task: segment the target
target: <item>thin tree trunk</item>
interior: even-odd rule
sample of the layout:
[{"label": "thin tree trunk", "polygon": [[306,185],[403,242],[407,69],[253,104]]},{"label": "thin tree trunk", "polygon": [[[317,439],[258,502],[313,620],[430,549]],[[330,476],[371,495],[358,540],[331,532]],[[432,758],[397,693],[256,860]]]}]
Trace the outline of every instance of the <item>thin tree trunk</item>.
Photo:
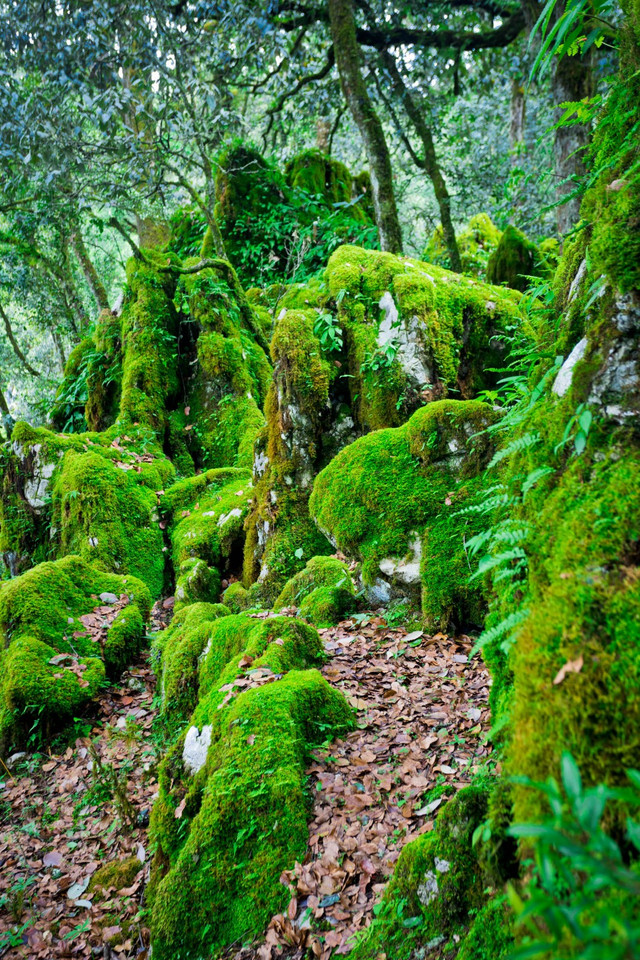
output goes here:
[{"label": "thin tree trunk", "polygon": [[107,292],[89,255],[85,245],[79,225],[75,226],[71,235],[71,241],[73,249],[88,284],[100,310],[110,309]]},{"label": "thin tree trunk", "polygon": [[522,78],[512,78],[510,109],[510,138],[511,160],[512,165],[517,163],[518,154],[524,143],[524,135],[526,111],[526,102],[524,86],[522,82]]},{"label": "thin tree trunk", "polygon": [[318,149],[325,154],[329,154],[329,140],[332,127],[331,123],[327,117],[322,117],[317,119],[316,124],[316,144]]},{"label": "thin tree trunk", "polygon": [[361,51],[356,38],[356,27],[352,0],[329,0],[328,7],[335,57],[344,96],[352,116],[361,134],[368,158],[372,189],[372,196],[381,249],[395,253],[402,253],[402,237],[394,193],[391,160],[383,129],[369,96],[361,67]]},{"label": "thin tree trunk", "polygon": [[[589,128],[585,125],[576,125],[558,127],[555,132],[554,143],[554,164],[557,183],[556,194],[558,200],[570,194],[585,175],[585,155],[589,140]],[[564,113],[559,105],[566,102],[577,102],[593,94],[593,79],[589,53],[584,58],[578,55],[556,58],[555,67],[552,79],[552,89],[553,101],[556,108],[556,120]],[[577,196],[556,207],[557,227],[560,236],[565,235],[579,220],[581,198]],[[559,16],[564,10],[564,4],[558,4],[554,15]]]},{"label": "thin tree trunk", "polygon": [[62,371],[64,374],[64,369],[66,365],[66,359],[64,351],[64,347],[60,335],[57,330],[53,329],[51,331],[53,341],[55,346]]},{"label": "thin tree trunk", "polygon": [[40,372],[33,368],[22,351],[14,335],[9,317],[0,303],[0,316],[2,319],[7,337],[13,349],[16,356],[30,374],[36,377],[40,376]]},{"label": "thin tree trunk", "polygon": [[2,389],[0,387],[0,419],[1,419],[6,432],[7,438],[10,438],[15,422],[14,418],[12,416]]},{"label": "thin tree trunk", "polygon": [[382,56],[383,62],[392,82],[396,94],[400,100],[422,143],[424,152],[423,167],[431,181],[439,208],[445,243],[449,254],[451,269],[458,273],[462,273],[462,265],[451,214],[451,199],[439,165],[431,131],[426,122],[422,111],[406,86],[397,68],[395,59],[386,51]]}]

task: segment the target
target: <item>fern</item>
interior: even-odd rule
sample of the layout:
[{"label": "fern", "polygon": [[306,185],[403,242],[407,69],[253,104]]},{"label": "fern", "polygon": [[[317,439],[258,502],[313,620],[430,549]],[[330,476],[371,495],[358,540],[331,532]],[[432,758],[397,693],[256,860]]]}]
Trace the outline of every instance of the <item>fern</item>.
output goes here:
[{"label": "fern", "polygon": [[507,652],[514,640],[514,630],[525,620],[529,613],[529,608],[522,608],[510,614],[494,626],[482,633],[478,639],[472,651],[471,656],[480,651],[489,644],[507,635],[500,648]]},{"label": "fern", "polygon": [[506,458],[525,449],[529,448],[540,442],[540,435],[537,433],[528,432],[516,438],[506,445],[498,450],[486,468],[490,469]]}]

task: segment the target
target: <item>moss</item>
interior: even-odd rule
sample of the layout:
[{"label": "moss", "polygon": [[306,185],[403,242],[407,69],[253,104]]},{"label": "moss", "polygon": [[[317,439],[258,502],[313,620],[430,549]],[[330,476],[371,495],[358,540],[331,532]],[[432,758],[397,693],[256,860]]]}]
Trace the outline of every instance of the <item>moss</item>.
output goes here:
[{"label": "moss", "polygon": [[[463,273],[485,279],[489,256],[496,250],[503,232],[494,225],[487,213],[480,213],[471,217],[467,225],[456,237],[462,264]],[[444,239],[442,226],[438,225],[427,243],[423,255],[424,261],[443,267],[450,267],[449,256]]]},{"label": "moss", "polygon": [[239,613],[247,609],[250,604],[250,600],[246,588],[239,580],[230,584],[223,593],[222,598],[223,603],[228,606],[232,613]]},{"label": "moss", "polygon": [[311,149],[293,158],[285,165],[285,177],[289,185],[324,201],[330,206],[337,204],[349,204],[352,198],[352,176],[345,165],[316,149]]},{"label": "moss", "polygon": [[[250,499],[253,493],[249,470],[229,468],[209,471],[199,475],[179,481],[167,490],[161,499],[161,510],[167,524],[171,543],[174,569],[180,572],[183,562],[194,559],[202,560],[209,568],[216,568],[220,576],[235,573],[241,562],[244,537],[244,523]],[[216,599],[220,591],[220,583],[218,579]]]},{"label": "moss", "polygon": [[[640,678],[635,653],[640,637],[640,589],[637,574],[639,566],[640,520],[636,494],[640,481],[640,456],[629,449],[620,460],[614,450],[601,462],[577,461],[568,468],[556,488],[532,499],[529,511],[537,512],[534,536],[530,544],[531,560],[529,614],[520,628],[511,663],[514,674],[514,703],[512,711],[512,736],[509,747],[509,769],[539,781],[556,774],[562,750],[570,750],[579,765],[586,784],[606,783],[613,785],[624,782],[624,770],[633,765],[639,746],[637,733],[640,728]],[[516,819],[525,821],[542,814],[542,799],[535,792],[519,786],[515,794]],[[581,669],[554,685],[554,680],[564,663],[582,660]]]},{"label": "moss", "polygon": [[217,603],[221,590],[221,576],[217,569],[208,567],[204,560],[194,557],[183,561],[180,565],[175,592],[175,609],[178,610],[182,607],[198,602]]},{"label": "moss", "polygon": [[[39,725],[45,734],[63,724],[94,697],[105,677],[105,664],[111,672],[137,652],[142,632],[142,621],[149,615],[150,595],[146,585],[132,577],[122,577],[97,571],[74,555],[58,561],[43,563],[0,586],[0,709],[3,715],[4,737],[0,749],[12,738],[17,744],[23,741],[30,727]],[[88,635],[80,617],[89,612],[99,603],[98,596],[102,592],[130,595],[131,602],[116,619],[107,638],[104,651]],[[61,660],[50,661],[61,654],[67,654]]]},{"label": "moss", "polygon": [[320,627],[327,627],[338,623],[345,618],[348,613],[353,611],[355,606],[355,600],[353,592],[343,587],[326,586],[314,588],[302,601],[298,611],[300,616]]},{"label": "moss", "polygon": [[170,626],[156,641],[156,648],[161,651],[161,683],[163,712],[171,721],[186,720],[197,705],[198,681],[198,666],[204,650],[211,641],[214,634],[213,626],[215,622],[230,615],[230,611],[225,605],[219,604],[196,603],[179,612],[187,615],[182,617],[176,614]]},{"label": "moss", "polygon": [[98,568],[138,577],[146,583],[154,598],[160,595],[164,581],[163,535],[158,525],[157,502],[156,494],[142,483],[134,467],[124,470],[98,452],[69,450],[64,456],[55,474],[52,486],[52,518],[62,554],[76,553]]},{"label": "moss", "polygon": [[133,857],[123,860],[114,860],[99,868],[92,876],[88,888],[88,892],[97,892],[99,899],[106,897],[111,890],[119,891],[132,885],[139,872],[143,869],[143,865],[137,857]]},{"label": "moss", "polygon": [[[496,418],[490,406],[477,401],[437,401],[416,412],[406,425],[392,430],[380,430],[364,437],[342,450],[317,478],[310,502],[311,515],[344,553],[362,560],[364,582],[373,583],[380,574],[382,560],[392,576],[402,577],[402,565],[408,554],[422,554],[423,611],[428,622],[446,626],[452,618],[463,621],[481,601],[468,582],[469,568],[464,549],[464,538],[475,532],[473,516],[459,512],[467,499],[478,490],[478,476],[491,455],[492,445],[487,433],[475,436]],[[424,534],[424,546],[420,550],[420,539]]]},{"label": "moss", "polygon": [[200,465],[210,468],[229,466],[251,466],[253,440],[264,422],[261,408],[271,376],[270,364],[256,334],[257,324],[251,306],[240,289],[231,282],[227,264],[221,262],[220,268],[209,269],[182,278],[176,297],[193,322],[198,325],[193,362],[197,361],[195,375],[188,369],[187,374],[192,380],[188,390],[185,411],[174,415],[172,426],[173,442],[177,451],[184,444],[193,459]]},{"label": "moss", "polygon": [[527,278],[540,275],[538,264],[539,254],[537,248],[521,231],[510,225],[505,229],[497,248],[489,258],[487,266],[487,279],[489,283],[499,285],[503,284],[517,290],[525,291],[530,282]]},{"label": "moss", "polygon": [[117,615],[108,631],[104,647],[103,655],[107,673],[111,679],[117,678],[124,669],[134,658],[140,650],[144,639],[144,624],[141,612],[137,605],[131,603]]},{"label": "moss", "polygon": [[[303,790],[308,748],[332,732],[349,728],[352,714],[342,697],[327,684],[316,670],[298,669],[311,665],[321,654],[320,637],[308,626],[286,618],[257,621],[245,616],[227,617],[211,625],[211,643],[200,665],[200,703],[191,721],[199,728],[211,724],[211,741],[205,766],[192,780],[183,768],[181,737],[161,767],[159,800],[153,810],[152,829],[158,848],[151,888],[153,949],[156,956],[178,958],[216,951],[238,939],[257,934],[289,896],[278,880],[281,871],[303,856],[307,845],[306,803]],[[243,691],[242,677],[264,666],[283,678]],[[230,698],[226,690],[237,679],[239,692]]]},{"label": "moss", "polygon": [[120,416],[125,423],[138,423],[147,425],[159,433],[163,433],[166,425],[166,411],[178,393],[179,385],[176,354],[178,326],[177,315],[172,301],[175,281],[171,272],[159,269],[167,262],[167,256],[147,250],[147,263],[133,257],[127,265],[128,293],[125,300],[121,317],[121,333],[123,357],[122,388]]},{"label": "moss", "polygon": [[308,513],[308,499],[311,483],[322,457],[323,416],[329,408],[329,385],[336,371],[327,361],[314,330],[314,315],[309,311],[290,310],[280,317],[273,334],[271,349],[275,377],[268,393],[265,408],[267,427],[257,439],[255,447],[256,493],[253,509],[247,522],[248,533],[245,550],[244,581],[251,584],[258,576],[267,600],[277,596],[288,578],[304,565],[309,557],[331,552],[330,545],[313,524]]},{"label": "moss", "polygon": [[287,582],[274,604],[274,609],[279,610],[288,606],[298,606],[314,590],[319,587],[343,587],[353,595],[354,587],[349,569],[345,563],[334,557],[321,556],[311,558],[302,570]]},{"label": "moss", "polygon": [[479,391],[496,384],[490,368],[500,366],[504,354],[499,337],[518,322],[518,295],[453,274],[436,266],[345,245],[332,254],[325,275],[327,286],[344,333],[351,406],[358,426],[363,429],[400,425],[417,406],[446,394],[448,389],[457,389],[465,399]]},{"label": "moss", "polygon": [[512,931],[513,923],[513,916],[505,896],[495,896],[479,910],[461,944],[456,960],[507,960],[512,955],[516,945]]},{"label": "moss", "polygon": [[415,951],[437,937],[463,934],[471,911],[477,911],[484,904],[484,880],[472,848],[472,837],[476,828],[483,820],[486,812],[488,788],[485,783],[479,782],[463,789],[444,806],[431,833],[424,834],[404,847],[391,880],[387,886],[379,913],[351,954],[354,960],[373,960],[380,952],[399,960],[405,960],[416,955]]}]

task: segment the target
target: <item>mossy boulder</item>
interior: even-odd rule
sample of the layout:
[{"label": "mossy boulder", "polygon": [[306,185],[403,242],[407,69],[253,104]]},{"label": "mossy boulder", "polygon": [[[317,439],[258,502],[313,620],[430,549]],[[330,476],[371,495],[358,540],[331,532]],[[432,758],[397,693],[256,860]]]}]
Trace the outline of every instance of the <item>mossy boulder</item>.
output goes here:
[{"label": "mossy boulder", "polygon": [[[283,908],[289,894],[278,881],[282,871],[304,856],[308,837],[304,786],[308,749],[331,731],[343,731],[351,725],[351,712],[341,695],[332,689],[312,666],[322,658],[322,645],[315,630],[298,621],[280,617],[261,621],[242,615],[223,618],[211,624],[210,641],[199,659],[198,703],[189,728],[179,739],[161,766],[159,796],[152,815],[152,831],[158,850],[150,889],[153,955],[177,958],[218,951],[236,940],[258,934],[271,916]],[[262,683],[262,675],[273,676],[273,682]]]},{"label": "mossy boulder", "polygon": [[300,572],[288,581],[274,604],[274,610],[280,610],[293,606],[298,608],[299,615],[319,626],[328,626],[343,619],[345,614],[355,606],[355,589],[349,569],[345,563],[334,557],[313,557]]},{"label": "mossy boulder", "polygon": [[193,602],[197,600],[215,601],[219,599],[222,578],[237,573],[241,569],[245,536],[244,525],[251,499],[254,493],[250,471],[238,468],[211,470],[179,481],[167,489],[160,498],[160,509],[171,544],[171,557],[177,576],[180,594],[177,598],[179,604]]},{"label": "mossy boulder", "polygon": [[535,244],[526,237],[523,232],[510,225],[505,230],[496,249],[489,258],[487,265],[487,282],[497,285],[504,285],[513,289],[522,291],[526,290],[530,283],[529,277],[541,275],[539,266],[540,254]]},{"label": "mossy boulder", "polygon": [[479,477],[492,454],[493,444],[485,429],[497,419],[491,407],[478,401],[436,401],[419,410],[400,428],[375,431],[345,448],[317,477],[310,503],[311,514],[322,530],[342,552],[361,561],[364,582],[372,586],[382,579],[410,596],[421,593],[423,610],[427,623],[445,628],[452,622],[479,621],[484,604],[479,585],[469,584],[469,566],[465,551],[465,541],[476,529],[477,521],[462,509],[476,496],[483,482]]},{"label": "mossy boulder", "polygon": [[[61,560],[41,564],[0,586],[0,750],[4,751],[11,743],[20,743],[34,722],[46,733],[62,725],[90,701],[104,681],[107,671],[112,677],[137,654],[143,637],[143,624],[149,614],[151,598],[147,587],[137,579],[102,572],[85,563],[80,557],[71,555]],[[130,601],[117,616],[109,629],[103,648],[90,636],[80,618],[99,605],[99,594],[104,592],[128,596]]]},{"label": "mossy boulder", "polygon": [[463,398],[472,398],[478,391],[496,385],[491,369],[500,366],[505,353],[501,338],[506,330],[519,322],[517,293],[482,284],[471,278],[458,276],[431,264],[345,245],[333,253],[324,276],[330,296],[329,308],[335,311],[344,341],[344,357],[339,360],[345,368],[352,415],[361,430],[400,425],[423,402],[445,396],[450,389],[458,390]]},{"label": "mossy boulder", "polygon": [[[487,263],[490,256],[496,249],[503,233],[492,221],[488,214],[480,213],[471,217],[467,225],[456,237],[462,264],[462,272],[482,279],[486,278]],[[426,262],[445,267],[450,267],[449,255],[444,240],[442,226],[438,225],[429,239],[423,253],[423,258]]]},{"label": "mossy boulder", "polygon": [[250,605],[250,599],[248,591],[240,581],[235,581],[228,586],[224,591],[222,597],[222,602],[229,608],[232,613],[239,613],[247,609]]}]

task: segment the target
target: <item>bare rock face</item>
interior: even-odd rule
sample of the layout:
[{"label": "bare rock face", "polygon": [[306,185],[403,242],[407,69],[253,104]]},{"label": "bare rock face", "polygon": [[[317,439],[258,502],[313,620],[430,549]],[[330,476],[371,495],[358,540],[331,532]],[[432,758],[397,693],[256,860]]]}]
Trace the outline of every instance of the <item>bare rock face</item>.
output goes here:
[{"label": "bare rock face", "polygon": [[191,775],[195,775],[204,765],[206,761],[208,749],[211,743],[212,725],[205,725],[200,732],[196,726],[191,726],[187,732],[185,739],[183,750],[183,762],[186,769]]}]

